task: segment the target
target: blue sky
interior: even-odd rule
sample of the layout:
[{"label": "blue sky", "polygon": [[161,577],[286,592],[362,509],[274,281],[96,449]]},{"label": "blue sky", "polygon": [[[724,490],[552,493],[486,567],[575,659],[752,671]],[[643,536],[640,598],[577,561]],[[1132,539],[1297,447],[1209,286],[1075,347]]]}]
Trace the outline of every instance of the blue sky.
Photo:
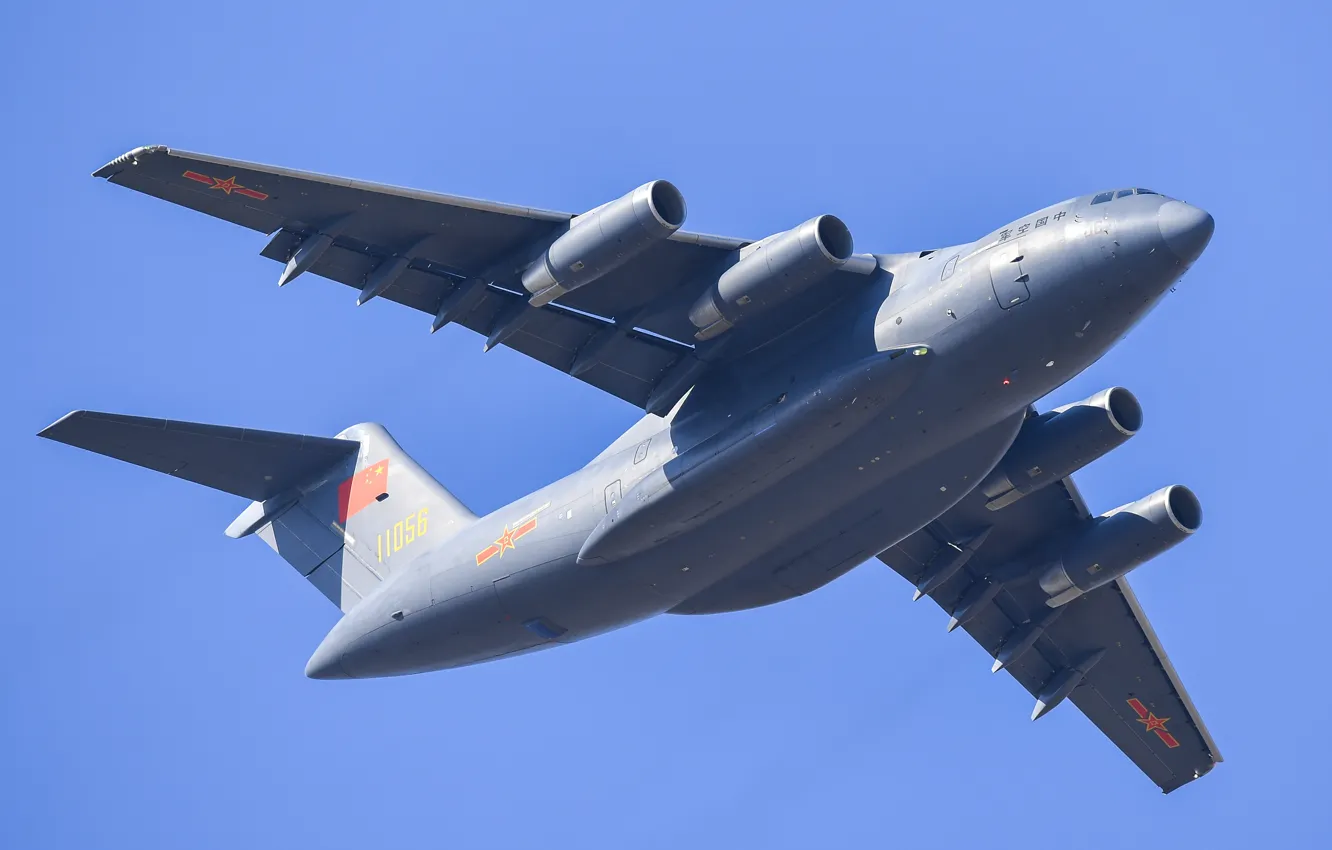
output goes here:
[{"label": "blue sky", "polygon": [[[1331,754],[1324,626],[1332,585],[1325,548],[1328,372],[1329,16],[1319,3],[910,4],[492,3],[19,4],[7,11],[0,56],[6,308],[1,312],[9,534],[5,614],[0,619],[0,845],[9,847],[744,846],[954,845],[1123,847],[1332,845],[1325,766]],[[1139,394],[1148,422],[1134,441],[1077,477],[1093,510],[1105,510],[1178,480],[1201,495],[1207,520],[1197,537],[1133,574],[1133,585],[1227,759],[1206,779],[1165,798],[1070,705],[1033,724],[1029,697],[1012,679],[988,674],[990,659],[887,568],[872,562],[812,596],[767,609],[713,618],[662,618],[569,648],[461,671],[363,683],[307,681],[301,670],[337,613],[262,544],[222,536],[241,500],[36,439],[35,431],[74,407],[326,434],[366,418],[384,422],[409,452],[480,513],[579,467],[637,417],[632,408],[504,349],[482,355],[481,340],[456,326],[430,337],[423,317],[381,299],[357,310],[351,290],[309,276],[280,291],[261,236],[95,180],[88,172],[139,144],[157,144],[554,209],[585,210],[657,176],[675,181],[689,198],[691,230],[759,237],[828,211],[849,223],[860,250],[916,250],[969,240],[1031,209],[1098,189],[1139,184],[1194,202],[1216,215],[1213,245],[1170,297],[1112,353],[1049,400],[1071,401],[1118,382]]]}]

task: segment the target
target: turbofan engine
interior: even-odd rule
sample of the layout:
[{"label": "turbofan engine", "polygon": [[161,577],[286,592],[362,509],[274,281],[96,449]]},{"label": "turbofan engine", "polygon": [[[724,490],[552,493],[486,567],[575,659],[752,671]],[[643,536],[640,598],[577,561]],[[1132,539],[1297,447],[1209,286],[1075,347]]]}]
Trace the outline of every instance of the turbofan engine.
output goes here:
[{"label": "turbofan engine", "polygon": [[567,232],[560,236],[522,274],[522,285],[531,295],[530,304],[541,306],[568,292],[591,283],[679,229],[685,220],[686,204],[682,195],[674,185],[664,180],[657,180],[643,185],[622,197],[573,219]]},{"label": "turbofan engine", "polygon": [[1101,391],[1085,400],[1058,408],[1026,423],[1012,446],[998,465],[981,484],[979,490],[988,498],[987,508],[997,510],[1048,484],[1066,477],[1124,443],[1140,429],[1143,419],[1142,407],[1132,393],[1120,386]]},{"label": "turbofan engine", "polygon": [[696,339],[706,340],[720,335],[748,316],[760,312],[792,297],[845,265],[853,253],[853,239],[845,224],[834,215],[820,215],[791,230],[771,236],[741,250],[741,258],[723,273],[695,302],[689,313],[690,322],[698,329]]},{"label": "turbofan engine", "polygon": [[1049,597],[1047,605],[1056,607],[1114,580],[1179,543],[1200,527],[1202,516],[1200,503],[1191,490],[1181,485],[1171,485],[1139,500],[1111,511],[1095,519],[1063,545],[1052,563],[1048,563],[1039,574],[1039,584]]}]

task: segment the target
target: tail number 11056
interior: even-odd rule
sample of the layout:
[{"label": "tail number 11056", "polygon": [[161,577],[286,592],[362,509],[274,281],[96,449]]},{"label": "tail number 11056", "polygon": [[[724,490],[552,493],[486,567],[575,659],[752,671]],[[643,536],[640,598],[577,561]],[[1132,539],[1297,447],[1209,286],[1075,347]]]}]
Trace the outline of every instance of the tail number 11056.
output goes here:
[{"label": "tail number 11056", "polygon": [[418,511],[396,522],[392,526],[377,534],[377,558],[381,563],[411,544],[416,540],[426,535],[428,528],[428,509],[423,507]]}]

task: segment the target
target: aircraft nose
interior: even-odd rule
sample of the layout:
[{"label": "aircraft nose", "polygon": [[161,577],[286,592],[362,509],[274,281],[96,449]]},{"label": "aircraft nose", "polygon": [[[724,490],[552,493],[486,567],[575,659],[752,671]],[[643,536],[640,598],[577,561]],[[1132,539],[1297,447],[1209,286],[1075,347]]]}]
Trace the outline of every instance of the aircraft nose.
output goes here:
[{"label": "aircraft nose", "polygon": [[1191,265],[1201,254],[1208,244],[1214,230],[1214,218],[1204,210],[1177,200],[1170,200],[1163,204],[1158,211],[1158,227],[1168,249],[1185,265]]},{"label": "aircraft nose", "polygon": [[352,678],[341,665],[341,646],[331,645],[327,640],[318,647],[309,660],[305,669],[305,674],[308,678],[324,680],[345,679]]}]

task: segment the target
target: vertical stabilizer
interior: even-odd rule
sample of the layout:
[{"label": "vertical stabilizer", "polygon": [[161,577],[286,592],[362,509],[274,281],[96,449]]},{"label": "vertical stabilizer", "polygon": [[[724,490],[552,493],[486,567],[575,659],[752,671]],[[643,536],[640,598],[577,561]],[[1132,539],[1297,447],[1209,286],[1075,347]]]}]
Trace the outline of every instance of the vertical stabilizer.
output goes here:
[{"label": "vertical stabilizer", "polygon": [[[360,444],[357,452],[287,498],[291,506],[275,505],[280,514],[264,503],[254,503],[246,513],[274,516],[254,532],[346,613],[425,550],[451,537],[476,517],[410,457],[381,425],[366,422],[346,429],[337,437]],[[248,532],[244,513],[227,533]]]}]

